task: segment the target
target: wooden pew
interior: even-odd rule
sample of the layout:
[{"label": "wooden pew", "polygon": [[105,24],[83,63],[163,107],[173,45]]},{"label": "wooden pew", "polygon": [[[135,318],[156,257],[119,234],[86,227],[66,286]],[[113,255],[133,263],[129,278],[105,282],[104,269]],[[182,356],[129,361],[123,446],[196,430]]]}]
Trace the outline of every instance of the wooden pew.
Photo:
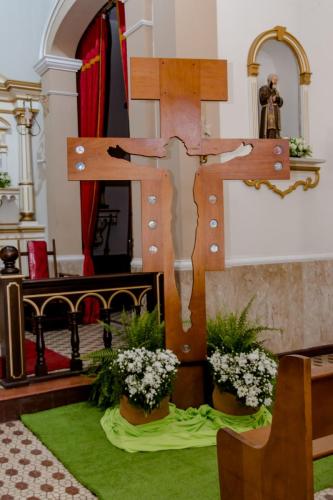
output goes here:
[{"label": "wooden pew", "polygon": [[333,367],[313,367],[311,372],[311,359],[294,355],[281,358],[279,367],[276,399],[271,426],[239,434],[227,429],[221,429],[217,436],[217,447],[221,500],[313,500],[314,491],[313,482],[313,461],[333,453]]}]

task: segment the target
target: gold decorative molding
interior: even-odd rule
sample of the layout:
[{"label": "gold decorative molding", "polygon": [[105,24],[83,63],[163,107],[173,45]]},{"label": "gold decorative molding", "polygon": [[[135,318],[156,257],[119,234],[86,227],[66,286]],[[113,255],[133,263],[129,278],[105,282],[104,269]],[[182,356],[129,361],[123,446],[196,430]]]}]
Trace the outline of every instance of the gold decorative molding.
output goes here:
[{"label": "gold decorative molding", "polygon": [[[0,238],[1,236],[1,232],[8,233],[36,233],[36,232],[40,233],[40,232],[45,230],[45,226],[40,226],[26,227],[22,226],[22,227],[17,226],[15,227],[8,227],[0,228]],[[8,224],[0,224],[0,226],[8,226]],[[10,239],[12,238],[8,238],[6,239]]]},{"label": "gold decorative molding", "polygon": [[[25,115],[26,109],[22,107],[16,107],[13,111],[17,120],[18,124],[24,124]],[[33,108],[31,108],[30,111],[35,115],[39,113],[39,109]]]},{"label": "gold decorative molding", "polygon": [[260,64],[256,63],[252,63],[248,65],[248,76],[250,76],[257,77],[259,74]]},{"label": "gold decorative molding", "polygon": [[[49,303],[55,300],[62,300],[68,304],[71,312],[79,312],[79,307],[83,300],[88,297],[94,297],[100,300],[103,307],[106,308],[110,308],[114,297],[120,294],[127,294],[132,298],[134,307],[141,304],[143,298],[152,288],[151,286],[143,285],[133,286],[90,290],[70,291],[65,291],[60,294],[49,293],[29,295],[24,295],[23,302],[27,303],[33,307],[37,315],[43,315],[46,307]],[[106,301],[102,294],[107,292],[111,292],[110,296]],[[36,303],[36,299],[45,299],[40,306]],[[138,299],[133,291],[141,291]],[[160,300],[160,291],[158,286],[157,290],[158,294],[158,300]],[[76,298],[77,294],[81,297]]]},{"label": "gold decorative molding", "polygon": [[286,27],[280,26],[278,26],[275,28],[276,32],[276,36],[278,41],[283,41],[284,38],[286,34]]},{"label": "gold decorative molding", "polygon": [[306,73],[300,73],[300,85],[309,85],[311,82],[311,73],[304,72]]},{"label": "gold decorative molding", "polygon": [[17,90],[33,92],[40,93],[42,89],[41,83],[39,82],[31,82],[15,80],[7,80],[3,82],[0,82],[0,91],[4,91],[9,92],[14,89]]},{"label": "gold decorative molding", "polygon": [[324,163],[324,160],[302,159],[298,159],[292,158],[290,168],[291,171],[300,172],[309,172],[315,175],[313,176],[309,176],[304,179],[300,179],[296,181],[287,188],[286,189],[282,189],[268,180],[256,179],[258,180],[247,180],[243,182],[248,186],[253,187],[258,190],[264,185],[270,190],[279,195],[282,199],[286,196],[294,191],[299,187],[303,187],[303,191],[307,191],[310,189],[314,189],[319,184],[320,178],[320,167],[317,165]]},{"label": "gold decorative molding", "polygon": [[[70,310],[70,312],[75,312],[75,309],[73,304],[71,300],[64,294],[54,294],[54,295],[46,299],[43,303],[40,310],[40,314],[44,316],[44,313],[45,309],[50,302],[54,301],[58,301],[58,300],[66,302],[69,306]],[[91,295],[95,295],[97,294],[93,294]],[[24,300],[26,300],[25,297]]]},{"label": "gold decorative molding", "polygon": [[[88,292],[91,293],[98,293],[114,291],[116,292],[121,291],[135,290],[146,289],[147,291],[151,289],[151,287],[146,285],[138,285],[136,286],[118,287],[98,289],[88,290],[83,290],[67,291],[63,292],[63,295],[69,296],[74,295],[78,295],[83,294]],[[24,295],[24,300],[27,298],[31,299],[38,298],[53,297],[55,293],[45,293],[41,294]]]},{"label": "gold decorative molding", "polygon": [[35,220],[35,216],[34,212],[20,212],[20,222],[33,222]]},{"label": "gold decorative molding", "polygon": [[[24,107],[24,101],[29,100],[32,104],[39,103],[42,90],[41,83],[37,82],[31,82],[15,80],[4,80],[0,78],[0,101],[2,109],[0,111],[2,113],[11,114],[15,115],[19,109]],[[16,109],[12,108],[16,107]]]},{"label": "gold decorative molding", "polygon": [[24,278],[24,275],[23,275],[19,273],[18,274],[2,275],[0,275],[0,280],[11,280],[13,277],[18,278]]},{"label": "gold decorative molding", "polygon": [[277,26],[272,29],[263,32],[255,38],[249,50],[247,62],[248,76],[258,76],[260,66],[256,61],[259,50],[264,43],[269,40],[276,40],[286,44],[294,53],[298,63],[300,78],[300,85],[309,85],[311,82],[311,71],[307,55],[303,47],[299,41],[282,26]]}]

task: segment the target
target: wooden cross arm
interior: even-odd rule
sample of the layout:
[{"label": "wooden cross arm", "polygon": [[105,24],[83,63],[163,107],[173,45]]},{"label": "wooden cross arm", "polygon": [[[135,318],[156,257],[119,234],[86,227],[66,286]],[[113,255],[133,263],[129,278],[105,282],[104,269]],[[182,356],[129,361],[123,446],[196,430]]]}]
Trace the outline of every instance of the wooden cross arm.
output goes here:
[{"label": "wooden cross arm", "polygon": [[[142,138],[104,138],[71,137],[67,139],[68,158],[85,158],[94,157],[97,155],[104,155],[108,153],[111,157],[110,148],[121,148],[125,153],[148,157],[156,157],[160,158],[165,157],[167,153],[166,148],[168,141],[167,139],[159,138],[148,139]],[[77,147],[82,146],[85,150],[81,153],[77,153]]]},{"label": "wooden cross arm", "polygon": [[202,149],[204,155],[215,154],[221,154],[221,163],[204,164],[199,170],[206,175],[217,175],[220,179],[227,180],[270,179],[289,179],[290,175],[289,154],[289,145],[288,140],[282,140],[236,139],[224,140],[218,139],[204,140]]},{"label": "wooden cross arm", "polygon": [[[151,166],[138,164],[123,159],[110,156],[107,150],[111,147],[115,148],[118,144],[122,149],[126,148],[139,154],[139,150],[144,153],[147,146],[144,140],[134,140],[134,147],[130,149],[128,139],[88,138],[68,138],[68,179],[74,181],[92,180],[90,181],[105,180],[157,180],[162,178],[164,171]],[[155,153],[161,152],[163,141],[156,141]]]},{"label": "wooden cross arm", "polygon": [[264,146],[260,151],[265,154],[273,153],[274,147],[280,146],[283,150],[280,156],[289,155],[289,143],[288,139],[268,139],[244,138],[234,138],[230,139],[216,138],[211,138],[207,139],[203,138],[201,144],[201,155],[215,155],[233,151],[241,145],[251,145],[255,148],[261,145]]}]

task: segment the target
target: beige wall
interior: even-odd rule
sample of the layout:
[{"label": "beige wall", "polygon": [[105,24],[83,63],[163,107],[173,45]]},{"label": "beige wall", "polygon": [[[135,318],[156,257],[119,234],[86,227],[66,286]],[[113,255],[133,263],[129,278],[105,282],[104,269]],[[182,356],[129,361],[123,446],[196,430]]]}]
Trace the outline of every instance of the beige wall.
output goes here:
[{"label": "beige wall", "polygon": [[[281,332],[270,332],[263,335],[266,346],[276,352],[281,352],[332,343],[333,305],[333,261],[319,261],[265,265],[247,266],[230,268],[222,272],[210,272],[206,274],[206,295],[207,313],[209,317],[214,317],[218,311],[241,311],[252,297],[256,297],[250,313],[250,317],[259,319],[260,323],[284,330]],[[191,272],[181,272],[183,302],[185,303],[190,293],[191,281]],[[185,309],[183,317],[187,317]]]}]

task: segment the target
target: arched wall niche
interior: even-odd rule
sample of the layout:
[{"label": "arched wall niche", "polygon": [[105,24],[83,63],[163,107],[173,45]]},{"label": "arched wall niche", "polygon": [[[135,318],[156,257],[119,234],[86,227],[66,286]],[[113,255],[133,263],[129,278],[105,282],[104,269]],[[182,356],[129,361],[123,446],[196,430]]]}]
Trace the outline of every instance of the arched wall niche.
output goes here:
[{"label": "arched wall niche", "polygon": [[249,86],[250,108],[250,132],[253,137],[259,137],[258,90],[258,78],[260,71],[260,65],[258,62],[258,55],[265,43],[271,40],[285,44],[291,50],[295,57],[297,63],[299,76],[299,98],[300,120],[300,133],[308,143],[309,141],[309,123],[308,100],[308,88],[311,82],[311,71],[307,55],[303,47],[299,41],[282,26],[277,26],[274,28],[266,31],[257,36],[251,45],[248,55],[247,63],[247,67]]},{"label": "arched wall niche", "polygon": [[[265,42],[261,47],[256,59],[260,64],[260,71],[257,78],[259,90],[262,86],[267,85],[267,76],[271,74],[277,74],[279,78],[278,85],[278,90],[283,99],[283,105],[281,111],[281,135],[284,137],[298,137],[301,135],[300,116],[300,101],[299,96],[300,92],[299,85],[299,72],[297,60],[288,45],[280,43],[272,39]],[[261,107],[258,97],[259,117],[261,114]]]}]

